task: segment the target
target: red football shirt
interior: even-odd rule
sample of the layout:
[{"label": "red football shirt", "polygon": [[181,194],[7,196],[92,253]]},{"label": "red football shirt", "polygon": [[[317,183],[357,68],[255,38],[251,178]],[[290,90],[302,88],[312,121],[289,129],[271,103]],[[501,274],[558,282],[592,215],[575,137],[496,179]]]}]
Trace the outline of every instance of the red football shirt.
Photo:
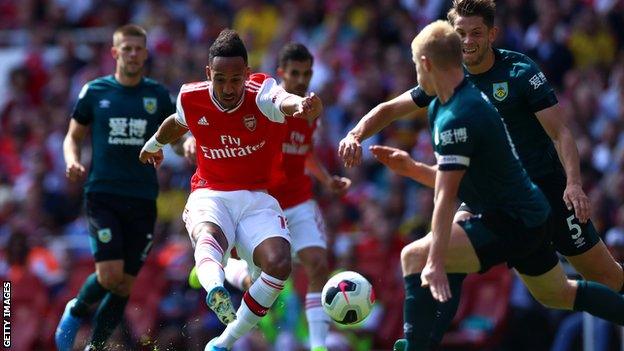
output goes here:
[{"label": "red football shirt", "polygon": [[282,181],[269,188],[269,193],[277,199],[281,207],[285,209],[299,204],[311,199],[313,195],[312,186],[312,181],[305,171],[305,162],[313,147],[313,135],[317,125],[318,120],[310,121],[304,119],[287,116],[286,119],[286,125],[282,127],[283,129],[281,149],[282,149],[282,156],[281,167],[277,167],[274,176],[277,180],[283,173],[286,177],[286,181]]},{"label": "red football shirt", "polygon": [[217,101],[213,94],[211,82],[207,81],[187,84],[183,85],[178,96],[176,121],[189,129],[196,140],[197,158],[197,169],[191,180],[191,190],[206,188],[223,191],[268,189],[274,167],[281,157],[279,140],[274,137],[284,123],[284,116],[279,107],[282,101],[289,95],[270,76],[263,74],[252,74],[245,84],[245,91],[240,101],[234,108],[226,109]]}]

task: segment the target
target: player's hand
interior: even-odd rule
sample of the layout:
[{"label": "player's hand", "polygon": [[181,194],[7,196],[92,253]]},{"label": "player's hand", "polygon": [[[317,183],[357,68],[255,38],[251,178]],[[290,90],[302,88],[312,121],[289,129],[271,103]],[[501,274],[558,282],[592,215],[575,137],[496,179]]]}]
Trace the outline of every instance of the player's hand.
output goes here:
[{"label": "player's hand", "polygon": [[84,177],[86,173],[86,169],[85,168],[81,163],[77,162],[73,162],[66,165],[66,177],[71,181],[76,181],[80,180]]},{"label": "player's hand", "polygon": [[394,172],[401,176],[410,177],[413,170],[414,161],[407,152],[396,148],[379,145],[374,145],[369,148],[373,155],[376,159]]},{"label": "player's hand", "polygon": [[564,190],[563,199],[565,203],[568,210],[574,210],[575,216],[581,223],[585,223],[589,219],[591,210],[591,204],[587,196],[584,192],[580,184],[568,184]]},{"label": "player's hand", "polygon": [[353,167],[358,165],[361,163],[362,153],[362,148],[360,142],[352,133],[348,133],[340,142],[338,151],[339,155],[342,159],[345,167]]},{"label": "player's hand", "polygon": [[195,138],[191,136],[186,139],[183,143],[183,148],[184,156],[190,163],[195,164],[196,162],[196,142]]},{"label": "player's hand", "polygon": [[435,264],[428,261],[421,274],[422,287],[429,286],[431,292],[434,299],[440,302],[447,302],[451,297],[450,287],[447,276],[443,264]]},{"label": "player's hand", "polygon": [[341,196],[341,195],[345,194],[351,185],[351,181],[349,178],[337,176],[338,175],[333,175],[329,181],[326,185],[333,193]]},{"label": "player's hand", "polygon": [[143,149],[142,149],[140,153],[139,158],[142,163],[148,163],[154,165],[155,168],[158,168],[164,159],[164,157],[162,149],[154,153],[149,152]]},{"label": "player's hand", "polygon": [[320,99],[316,94],[312,92],[309,96],[304,97],[298,105],[297,110],[293,115],[293,117],[302,118],[312,120],[318,117],[321,113],[323,109],[322,103]]}]

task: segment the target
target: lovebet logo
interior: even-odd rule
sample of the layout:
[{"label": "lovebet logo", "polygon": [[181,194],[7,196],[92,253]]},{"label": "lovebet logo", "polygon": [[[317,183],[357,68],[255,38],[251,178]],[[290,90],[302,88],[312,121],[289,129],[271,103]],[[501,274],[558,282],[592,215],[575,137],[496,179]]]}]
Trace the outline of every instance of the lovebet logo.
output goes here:
[{"label": "lovebet logo", "polygon": [[2,302],[3,314],[2,312],[3,320],[3,347],[7,348],[11,347],[11,324],[10,320],[11,314],[11,281],[4,281],[3,284]]}]

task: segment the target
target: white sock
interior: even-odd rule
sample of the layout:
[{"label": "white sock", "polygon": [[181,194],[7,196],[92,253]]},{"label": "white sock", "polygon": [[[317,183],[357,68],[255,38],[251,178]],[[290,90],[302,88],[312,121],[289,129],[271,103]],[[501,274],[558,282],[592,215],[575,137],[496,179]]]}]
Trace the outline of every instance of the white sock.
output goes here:
[{"label": "white sock", "polygon": [[249,275],[248,265],[246,261],[238,259],[229,258],[224,269],[225,275],[225,279],[233,286],[237,288],[242,291],[245,291],[243,284],[245,280]]},{"label": "white sock", "polygon": [[306,317],[308,322],[310,349],[312,350],[316,347],[326,347],[326,339],[330,325],[330,320],[328,315],[324,311],[321,302],[321,292],[307,292],[305,300]]},{"label": "white sock", "polygon": [[237,319],[228,325],[224,331],[217,339],[215,346],[231,348],[235,341],[237,340],[254,327],[265,314],[275,301],[282,290],[285,282],[262,272],[259,278],[253,283],[248,291],[244,294],[242,303],[237,312]]},{"label": "white sock", "polygon": [[201,236],[196,243],[194,253],[197,275],[202,286],[208,293],[216,286],[222,286],[224,281],[224,272],[222,263],[223,257],[223,251],[216,239],[211,235],[206,234]]}]

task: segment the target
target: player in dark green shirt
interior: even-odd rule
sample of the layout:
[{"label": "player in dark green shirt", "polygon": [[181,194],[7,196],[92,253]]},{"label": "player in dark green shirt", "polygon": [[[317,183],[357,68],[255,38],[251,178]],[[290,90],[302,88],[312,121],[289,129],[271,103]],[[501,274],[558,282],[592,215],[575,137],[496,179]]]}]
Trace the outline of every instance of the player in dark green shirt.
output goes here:
[{"label": "player in dark green shirt", "polygon": [[84,85],[72,114],[72,119],[81,127],[91,127],[91,141],[93,152],[90,170],[85,187],[85,193],[104,193],[150,200],[155,200],[158,194],[158,186],[155,168],[136,161],[136,156],[147,139],[156,131],[163,120],[175,111],[175,107],[166,88],[157,82],[148,78],[142,78],[135,86],[127,86],[119,82],[113,75],[98,78]]},{"label": "player in dark green shirt", "polygon": [[166,88],[154,81],[143,77],[143,68],[147,55],[145,30],[135,25],[126,25],[117,29],[113,36],[112,54],[116,62],[116,74],[99,78],[85,84],[78,97],[64,142],[64,151],[67,177],[74,182],[85,177],[86,170],[81,160],[81,144],[89,132],[91,136],[92,158],[85,189],[85,202],[96,272],[89,276],[75,299],[69,301],[55,334],[57,348],[62,351],[72,349],[76,333],[90,306],[102,300],[94,318],[94,329],[87,350],[102,350],[107,340],[121,320],[134,280],[144,262],[151,247],[156,216],[156,198],[159,193],[155,167],[138,162],[137,156],[148,138],[154,134],[163,120],[175,111],[175,107]]},{"label": "player in dark green shirt", "polygon": [[483,94],[464,78],[455,89],[453,94],[448,100],[434,99],[429,106],[429,125],[432,132],[432,143],[436,157],[439,171],[454,171],[465,170],[459,190],[459,197],[466,203],[475,209],[475,213],[490,213],[499,211],[530,228],[538,226],[545,222],[551,209],[544,196],[531,181],[518,159],[517,152],[499,115]]},{"label": "player in dark green shirt", "polygon": [[[406,340],[400,340],[394,347],[398,350],[428,350],[437,310],[459,298],[461,289],[461,280],[449,279],[448,273],[465,273],[483,271],[500,262],[506,262],[517,270],[533,295],[543,304],[553,308],[585,311],[618,324],[624,324],[624,298],[604,285],[583,281],[568,280],[549,242],[553,222],[550,207],[544,195],[531,181],[522,166],[508,132],[499,114],[485,95],[465,79],[461,64],[461,40],[447,21],[437,21],[425,27],[412,43],[413,58],[416,64],[419,84],[428,94],[437,96],[429,106],[429,118],[437,164],[436,171],[421,179],[424,184],[434,185],[435,197],[431,234],[406,246],[400,255],[406,286],[404,312]],[[454,223],[455,203],[458,196],[475,210],[477,214]],[[340,154],[346,154],[342,144]]]},{"label": "player in dark green shirt", "polygon": [[[490,0],[462,0],[454,2],[454,6],[449,13],[454,19],[454,27],[463,39],[463,57],[465,73],[469,80],[483,91],[497,108],[505,121],[523,164],[532,179],[545,193],[557,219],[557,227],[553,236],[553,242],[557,250],[562,253],[585,279],[601,282],[619,292],[624,286],[624,274],[620,265],[612,258],[589,219],[589,202],[581,186],[578,153],[574,140],[561,115],[554,92],[543,74],[532,60],[520,53],[492,48],[497,30],[493,25],[494,3]],[[417,86],[392,100],[382,103],[369,112],[360,123],[342,142],[348,166],[359,162],[361,152],[360,141],[367,138],[392,121],[414,110],[414,102],[418,107],[426,108],[431,99]]]},{"label": "player in dark green shirt", "polygon": [[[532,180],[544,192],[551,206],[555,220],[555,226],[552,231],[552,240],[556,250],[563,254],[584,278],[604,284],[616,291],[624,291],[624,274],[621,267],[612,257],[589,219],[590,203],[581,186],[578,153],[573,137],[561,116],[556,97],[546,78],[534,62],[524,55],[516,52],[494,49],[492,45],[498,31],[494,25],[495,6],[493,0],[455,0],[449,14],[449,18],[462,39],[462,51],[465,73],[468,79],[486,94],[499,111],[508,127],[520,158]],[[414,103],[421,108],[426,108],[431,100],[420,88],[416,87],[389,101],[378,105],[365,116],[358,125],[340,143],[347,167],[359,163],[361,152],[360,142],[378,131],[395,119],[414,111]],[[455,219],[470,216],[470,209],[462,205]],[[453,278],[461,280],[463,276],[459,275]]]}]

